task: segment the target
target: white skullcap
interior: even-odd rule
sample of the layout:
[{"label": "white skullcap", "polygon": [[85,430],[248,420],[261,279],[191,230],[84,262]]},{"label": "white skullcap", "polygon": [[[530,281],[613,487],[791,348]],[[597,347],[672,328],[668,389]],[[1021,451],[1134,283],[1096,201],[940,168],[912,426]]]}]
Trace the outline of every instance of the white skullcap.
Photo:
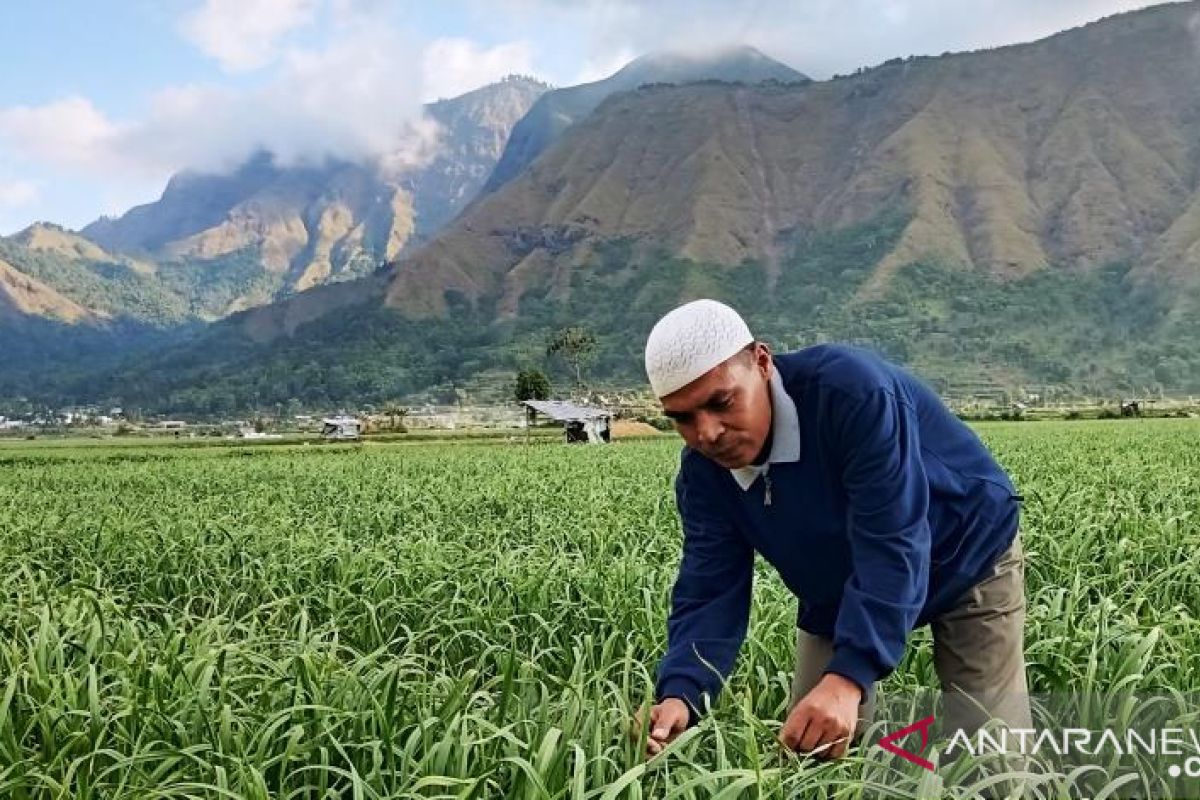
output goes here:
[{"label": "white skullcap", "polygon": [[703,299],[685,304],[669,312],[656,323],[648,338],[645,351],[645,368],[655,395],[661,398],[685,386],[720,364],[754,341],[748,326],[734,309],[718,301]]}]

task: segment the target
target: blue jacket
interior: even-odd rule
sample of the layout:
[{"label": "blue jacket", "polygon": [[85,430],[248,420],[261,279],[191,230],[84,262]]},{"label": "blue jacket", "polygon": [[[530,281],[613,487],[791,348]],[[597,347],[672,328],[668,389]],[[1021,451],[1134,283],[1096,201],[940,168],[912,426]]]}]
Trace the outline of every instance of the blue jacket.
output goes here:
[{"label": "blue jacket", "polygon": [[801,601],[799,628],[833,640],[834,656],[826,671],[849,677],[866,692],[899,663],[910,631],[940,615],[984,576],[1017,535],[1019,499],[1011,482],[974,433],[945,407],[933,391],[905,371],[867,352],[843,346],[820,345],[774,358],[781,384],[796,405],[800,436],[799,460],[770,465],[768,473],[743,490],[728,470],[685,447],[675,494],[684,532],[683,558],[673,591],[667,650],[658,670],[657,698],[676,697],[703,711],[702,693],[714,699],[732,668],[748,626],[754,553],[761,553]]}]

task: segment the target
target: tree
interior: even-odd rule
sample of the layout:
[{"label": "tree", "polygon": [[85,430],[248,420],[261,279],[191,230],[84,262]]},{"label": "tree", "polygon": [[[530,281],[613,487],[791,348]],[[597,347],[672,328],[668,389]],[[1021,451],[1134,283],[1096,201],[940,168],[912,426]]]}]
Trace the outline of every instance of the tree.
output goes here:
[{"label": "tree", "polygon": [[516,378],[514,390],[514,397],[519,403],[528,400],[545,400],[549,398],[551,389],[549,381],[545,374],[536,369],[528,369],[519,371]]},{"label": "tree", "polygon": [[404,421],[409,412],[408,408],[394,402],[388,402],[384,409],[384,414],[389,418],[389,430],[407,433],[407,428]]},{"label": "tree", "polygon": [[1159,383],[1172,389],[1178,389],[1180,385],[1186,382],[1190,369],[1188,362],[1176,356],[1172,356],[1159,361],[1154,370],[1154,376]]},{"label": "tree", "polygon": [[584,366],[594,357],[597,346],[597,341],[595,336],[585,328],[573,326],[560,329],[550,336],[546,348],[547,355],[557,355],[564,359],[574,371],[576,386],[583,386],[582,371]]},{"label": "tree", "polygon": [[[549,398],[550,392],[550,384],[548,378],[540,370],[528,369],[519,372],[516,378],[514,389],[514,397],[519,403],[528,400],[545,400]],[[525,409],[526,419],[526,433],[528,438],[528,432],[534,421],[535,415],[534,409],[526,405]]]}]

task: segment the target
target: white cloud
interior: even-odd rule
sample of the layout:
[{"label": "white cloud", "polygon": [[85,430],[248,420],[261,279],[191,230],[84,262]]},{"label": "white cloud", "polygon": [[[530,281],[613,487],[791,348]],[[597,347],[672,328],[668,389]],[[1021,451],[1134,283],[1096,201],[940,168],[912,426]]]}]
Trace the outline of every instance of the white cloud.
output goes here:
[{"label": "white cloud", "polygon": [[385,19],[395,0],[326,0],[331,17],[334,23],[340,25],[354,25],[367,21],[377,24],[380,19]]},{"label": "white cloud", "polygon": [[46,105],[34,107],[18,106],[0,110],[0,135],[28,155],[41,160],[67,166],[91,167],[107,157],[109,148],[119,132],[118,126],[110,121],[86,98],[73,96]]},{"label": "white cloud", "polygon": [[247,89],[204,84],[169,87],[154,95],[142,120],[117,122],[109,119],[84,98],[75,97],[38,107],[18,107],[0,111],[0,143],[6,140],[27,156],[57,167],[82,169],[115,179],[165,179],[170,173],[187,168],[216,172],[233,168],[258,149],[271,150],[283,164],[334,157],[350,159],[379,158],[392,165],[420,162],[432,156],[437,128],[424,118],[421,101],[420,48],[391,29],[364,24],[346,27],[324,49],[286,49],[268,81]]},{"label": "white cloud", "polygon": [[532,74],[533,49],[529,41],[512,41],[485,49],[466,38],[439,38],[427,45],[422,54],[422,75],[425,99],[431,100],[456,96],[494,81],[508,74]]},{"label": "white cloud", "polygon": [[[539,30],[557,32],[572,50],[564,61],[595,65],[582,74],[594,78],[626,53],[709,50],[736,44],[748,44],[818,79],[901,56],[968,50],[1034,40],[1108,15],[1150,5],[1146,0],[975,0],[761,0],[731,3],[726,0],[572,0],[475,0],[481,14],[490,14],[501,34],[535,25]],[[551,33],[539,37],[537,54],[541,63],[545,51],[559,47]],[[560,68],[559,78],[574,72]]]},{"label": "white cloud", "polygon": [[606,55],[594,56],[586,60],[572,83],[577,84],[588,83],[598,81],[610,76],[635,59],[639,54],[628,48],[619,48],[616,52]]},{"label": "white cloud", "polygon": [[413,43],[390,29],[363,24],[346,30],[324,49],[292,49],[283,54],[280,66],[269,82],[257,89],[237,90],[207,86],[182,87],[160,93],[155,99],[150,120],[131,137],[130,148],[177,168],[221,169],[236,164],[256,149],[268,149],[285,163],[324,157],[357,158],[390,154],[398,150],[418,152],[427,145],[429,128],[421,124],[420,86]]},{"label": "white cloud", "polygon": [[14,180],[8,181],[0,180],[0,208],[14,209],[28,206],[36,202],[40,195],[37,185],[31,181],[21,180]]},{"label": "white cloud", "polygon": [[230,72],[254,70],[273,62],[278,55],[280,41],[289,33],[312,22],[315,18],[317,7],[315,0],[205,0],[204,4],[185,17],[181,25],[184,35],[206,54],[217,60],[223,69]]}]

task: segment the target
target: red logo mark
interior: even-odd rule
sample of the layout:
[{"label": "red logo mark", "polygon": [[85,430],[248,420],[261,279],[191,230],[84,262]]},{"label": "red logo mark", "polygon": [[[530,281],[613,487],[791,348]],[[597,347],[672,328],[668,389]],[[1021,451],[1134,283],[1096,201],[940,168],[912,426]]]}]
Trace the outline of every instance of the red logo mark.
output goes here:
[{"label": "red logo mark", "polygon": [[932,763],[916,754],[897,746],[895,742],[918,730],[921,734],[921,742],[918,752],[924,752],[928,744],[929,738],[929,727],[933,724],[935,717],[931,715],[902,729],[885,736],[879,741],[879,745],[889,752],[933,772],[935,768]]}]

